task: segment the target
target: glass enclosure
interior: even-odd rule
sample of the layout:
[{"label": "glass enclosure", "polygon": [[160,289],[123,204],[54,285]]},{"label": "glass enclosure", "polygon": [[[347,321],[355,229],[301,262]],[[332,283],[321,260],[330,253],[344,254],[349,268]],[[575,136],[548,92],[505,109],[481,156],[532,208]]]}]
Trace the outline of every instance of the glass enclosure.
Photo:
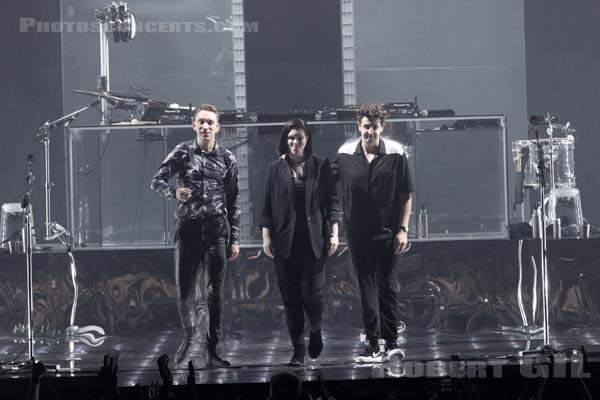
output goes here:
[{"label": "glass enclosure", "polygon": [[[505,117],[501,116],[473,116],[467,117],[405,119],[391,119],[386,122],[383,138],[401,143],[405,148],[415,185],[410,236],[418,240],[445,240],[465,238],[507,238],[508,215]],[[175,201],[161,198],[150,189],[151,178],[166,155],[180,142],[194,138],[195,134],[189,125],[118,125],[112,126],[69,127],[66,139],[67,150],[68,204],[69,225],[77,246],[112,246],[125,247],[171,245]],[[217,138],[220,144],[234,152],[239,165],[242,244],[253,245],[260,243],[261,234],[258,225],[262,206],[266,166],[276,158],[275,150],[283,122],[269,123],[223,124]],[[315,152],[333,159],[338,148],[347,141],[359,139],[355,121],[314,121],[310,123]]]}]

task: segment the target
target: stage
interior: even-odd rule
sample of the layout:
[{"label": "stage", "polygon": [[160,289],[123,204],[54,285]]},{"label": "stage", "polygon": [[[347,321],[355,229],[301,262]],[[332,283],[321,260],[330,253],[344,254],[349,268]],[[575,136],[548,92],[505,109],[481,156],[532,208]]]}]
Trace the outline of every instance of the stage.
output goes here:
[{"label": "stage", "polygon": [[[487,394],[523,393],[537,386],[546,373],[579,394],[594,388],[592,383],[600,353],[600,297],[598,293],[600,249],[597,239],[549,240],[550,316],[550,340],[563,350],[551,358],[535,355],[520,357],[520,352],[534,349],[543,344],[540,287],[538,265],[531,260],[539,255],[538,241],[497,240],[417,241],[398,266],[401,320],[399,344],[404,354],[383,364],[355,364],[354,359],[362,350],[358,296],[346,250],[328,260],[324,320],[324,351],[320,358],[300,368],[286,367],[292,352],[270,259],[258,254],[257,246],[245,246],[239,259],[229,265],[224,314],[224,339],[220,346],[224,357],[233,362],[230,369],[205,369],[202,340],[197,340],[191,352],[200,392],[228,398],[243,392],[246,398],[267,398],[269,377],[277,371],[291,370],[303,380],[308,391],[316,398],[320,391],[319,376],[335,398],[377,398],[377,391],[410,393],[414,389],[414,399],[426,394],[426,388],[446,383],[450,390],[459,390],[465,379],[478,390],[493,390]],[[160,380],[156,361],[161,354],[169,354],[175,384],[184,389],[187,364],[175,365],[171,359],[181,339],[174,299],[172,247],[125,249],[77,249],[73,252],[77,268],[78,299],[74,325],[103,328],[104,335],[95,330],[76,336],[67,334],[74,299],[68,257],[59,245],[48,249],[39,249],[34,256],[34,296],[35,356],[48,367],[46,382],[51,382],[63,398],[73,398],[96,378],[105,352],[119,351],[118,383],[124,394],[134,395],[134,385],[148,386]],[[0,254],[2,279],[0,284],[2,329],[0,340],[2,371],[0,387],[16,399],[25,394],[30,375],[17,364],[27,359],[24,255],[20,254]],[[553,365],[551,371],[539,367]],[[592,386],[586,390],[580,381]]]},{"label": "stage", "polygon": [[[322,356],[317,361],[308,361],[304,367],[292,368],[287,366],[291,352],[286,333],[251,331],[241,333],[239,338],[227,339],[223,344],[223,355],[232,362],[232,367],[225,369],[205,369],[201,342],[195,346],[190,356],[196,367],[196,379],[199,393],[216,393],[233,397],[234,393],[245,393],[248,398],[266,398],[268,394],[268,382],[271,375],[282,370],[292,371],[299,376],[314,397],[320,392],[319,377],[323,379],[328,390],[337,398],[363,398],[349,395],[364,392],[366,396],[375,389],[409,391],[439,385],[436,381],[449,379],[453,387],[459,380],[469,380],[473,386],[486,386],[494,382],[495,390],[504,393],[526,393],[528,386],[537,386],[541,379],[550,374],[547,358],[534,356],[518,357],[519,351],[535,348],[542,343],[540,335],[528,335],[507,331],[487,331],[474,334],[442,332],[438,330],[408,329],[399,339],[405,355],[403,359],[397,357],[384,364],[357,364],[352,359],[364,349],[359,342],[360,329],[340,329],[326,330],[324,337],[325,345]],[[70,353],[68,342],[38,346],[37,359],[43,360],[48,369],[47,378],[55,387],[63,390],[60,398],[70,398],[66,394],[72,395],[95,380],[105,352],[111,348],[120,352],[118,383],[124,393],[132,393],[136,384],[145,387],[160,380],[156,361],[161,354],[173,354],[179,343],[180,335],[179,331],[164,331],[152,335],[136,336],[109,336],[102,346],[94,348],[76,343],[74,353]],[[586,384],[592,386],[600,364],[600,329],[574,328],[551,336],[553,342],[565,349],[565,353],[556,356],[553,378],[585,378]],[[18,397],[19,391],[24,395],[29,382],[28,374],[24,370],[5,371],[0,380],[0,387]],[[14,343],[14,337],[4,335],[0,340],[3,358],[12,357],[22,351],[23,345]],[[171,365],[175,385],[183,387],[186,383],[187,365]],[[588,362],[584,368],[582,352],[572,353],[585,345]]]}]

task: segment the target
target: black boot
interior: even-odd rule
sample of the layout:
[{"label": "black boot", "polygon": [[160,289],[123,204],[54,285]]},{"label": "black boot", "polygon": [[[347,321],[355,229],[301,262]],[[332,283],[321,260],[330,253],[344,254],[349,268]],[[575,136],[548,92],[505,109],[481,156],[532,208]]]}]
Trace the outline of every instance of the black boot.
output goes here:
[{"label": "black boot", "polygon": [[303,366],[304,364],[306,353],[306,349],[305,345],[295,345],[294,348],[294,352],[292,357],[289,363],[290,366],[294,366],[296,367]]},{"label": "black boot", "polygon": [[216,349],[212,349],[207,347],[206,352],[206,367],[209,368],[220,368],[227,367],[231,366],[230,362],[221,358],[218,354],[217,355]]},{"label": "black boot", "polygon": [[323,348],[323,344],[322,339],[321,330],[310,333],[309,340],[308,349],[308,353],[311,359],[315,359],[319,357],[321,353]]}]

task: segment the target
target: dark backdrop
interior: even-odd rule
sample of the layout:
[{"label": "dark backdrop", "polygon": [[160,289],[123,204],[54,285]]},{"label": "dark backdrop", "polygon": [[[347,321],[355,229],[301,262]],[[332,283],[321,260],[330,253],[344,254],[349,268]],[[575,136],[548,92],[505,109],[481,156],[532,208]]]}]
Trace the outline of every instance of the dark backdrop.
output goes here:
[{"label": "dark backdrop", "polygon": [[[584,216],[596,225],[600,223],[600,210],[596,205],[599,199],[600,176],[595,171],[594,161],[600,154],[600,118],[596,112],[600,108],[598,71],[600,27],[596,22],[600,16],[600,6],[594,0],[582,0],[566,3],[559,0],[533,0],[524,2],[527,81],[527,114],[550,112],[560,115],[563,121],[570,120],[578,130],[575,154],[577,182],[582,194]],[[59,33],[19,33],[19,17],[33,17],[40,20],[57,21],[60,17],[60,0],[39,1],[25,0],[4,8],[0,30],[1,72],[0,110],[3,117],[0,132],[0,168],[4,179],[0,192],[0,203],[18,201],[25,188],[25,157],[30,153],[36,155],[35,171],[37,175],[34,196],[34,212],[39,223],[43,218],[43,172],[41,143],[32,139],[36,129],[45,121],[62,115],[61,39]],[[335,2],[252,1],[253,7],[246,7],[246,21],[260,21],[257,37],[248,41],[246,50],[248,66],[248,105],[260,105],[268,110],[285,110],[300,104],[310,107],[328,104],[342,104],[340,68],[323,49],[339,48],[339,35],[333,31],[339,28],[339,5]],[[56,220],[65,222],[62,133],[57,131],[52,144],[54,215]],[[279,41],[280,45],[253,47],[253,40],[260,41],[259,35],[283,37],[289,33],[290,42]],[[331,25],[315,22],[318,15],[328,15]],[[267,12],[276,26],[270,27],[270,22],[259,18]],[[302,44],[305,38],[310,45]]]},{"label": "dark backdrop", "polygon": [[[34,18],[45,21],[60,21],[60,0],[37,1],[31,0],[16,1],[3,8],[0,26],[0,114],[2,118],[0,122],[0,171],[2,171],[2,183],[0,187],[0,204],[11,202],[18,202],[25,190],[26,156],[32,153],[35,157],[34,171],[36,178],[32,200],[34,207],[34,217],[36,224],[44,220],[44,191],[43,144],[34,138],[37,128],[46,121],[58,118],[62,113],[62,84],[61,39],[60,33],[29,32],[25,33],[19,32],[20,18]],[[51,137],[52,180],[55,185],[53,189],[53,220],[66,221],[65,202],[64,158],[62,132],[59,128]]]},{"label": "dark backdrop", "polygon": [[600,24],[600,3],[593,0],[578,0],[571,2],[565,2],[558,0],[527,0],[525,4],[527,74],[528,114],[544,114],[549,112],[560,117],[562,122],[570,121],[577,130],[575,148],[575,171],[577,183],[582,199],[583,216],[594,225],[600,225],[600,175],[596,169],[595,161],[600,158],[600,92],[600,80],[597,75],[600,70]]},{"label": "dark backdrop", "polygon": [[245,36],[246,56],[247,106],[268,112],[280,112],[291,110],[312,109],[316,110],[329,106],[339,106],[343,104],[343,88],[341,50],[340,3],[335,1],[308,0],[303,2],[292,0],[247,0],[244,6],[244,17],[246,21],[257,21],[259,30]]}]

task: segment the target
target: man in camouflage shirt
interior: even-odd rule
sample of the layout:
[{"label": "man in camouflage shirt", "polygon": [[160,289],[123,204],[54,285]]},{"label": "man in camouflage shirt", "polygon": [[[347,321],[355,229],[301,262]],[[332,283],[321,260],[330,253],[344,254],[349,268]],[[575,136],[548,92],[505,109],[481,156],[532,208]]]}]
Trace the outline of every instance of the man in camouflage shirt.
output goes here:
[{"label": "man in camouflage shirt", "polygon": [[[177,199],[175,242],[175,277],[177,289],[177,302],[185,336],[175,356],[175,361],[181,364],[184,360],[208,307],[208,329],[206,335],[206,367],[227,367],[231,364],[219,356],[216,349],[221,329],[223,287],[227,260],[233,260],[239,255],[239,217],[238,172],[234,155],[217,144],[215,138],[220,128],[218,110],[212,105],[204,104],[196,107],[192,125],[196,135],[196,139],[179,143],[162,163],[152,181],[151,188],[163,196]],[[196,313],[195,296],[197,284],[201,287],[202,297],[200,311]],[[169,185],[169,179],[177,176],[177,186]]]}]

